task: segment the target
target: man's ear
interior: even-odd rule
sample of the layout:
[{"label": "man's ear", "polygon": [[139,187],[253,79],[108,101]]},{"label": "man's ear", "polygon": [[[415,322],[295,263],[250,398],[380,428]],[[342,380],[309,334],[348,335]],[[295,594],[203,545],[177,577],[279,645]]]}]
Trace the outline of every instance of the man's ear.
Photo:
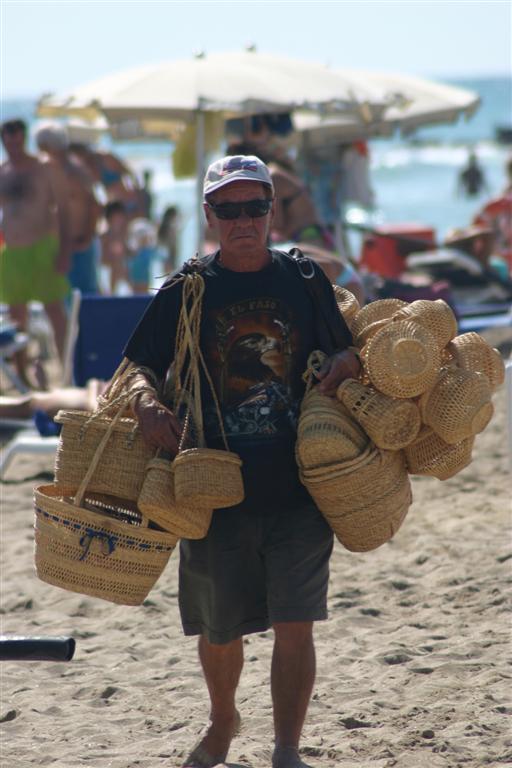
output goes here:
[{"label": "man's ear", "polygon": [[203,203],[203,208],[206,220],[209,226],[213,226],[212,216],[212,212],[210,208],[207,204],[208,203]]}]

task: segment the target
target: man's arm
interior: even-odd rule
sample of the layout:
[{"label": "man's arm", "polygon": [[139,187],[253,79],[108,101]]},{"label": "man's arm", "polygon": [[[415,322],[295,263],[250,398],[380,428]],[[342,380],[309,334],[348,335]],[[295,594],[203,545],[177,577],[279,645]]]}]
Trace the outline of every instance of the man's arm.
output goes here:
[{"label": "man's arm", "polygon": [[72,248],[71,241],[71,235],[69,223],[68,194],[68,187],[64,172],[55,166],[55,164],[49,162],[42,165],[48,181],[50,204],[53,207],[56,218],[59,241],[59,250],[56,264],[56,268],[59,273],[65,274],[69,271]]},{"label": "man's arm", "polygon": [[155,384],[155,378],[143,372],[139,371],[131,380],[130,393],[140,390],[139,394],[134,394],[132,402],[132,409],[140,427],[142,435],[147,445],[153,449],[162,449],[168,452],[173,456],[177,455],[181,433],[181,425],[172,411],[160,402]]}]

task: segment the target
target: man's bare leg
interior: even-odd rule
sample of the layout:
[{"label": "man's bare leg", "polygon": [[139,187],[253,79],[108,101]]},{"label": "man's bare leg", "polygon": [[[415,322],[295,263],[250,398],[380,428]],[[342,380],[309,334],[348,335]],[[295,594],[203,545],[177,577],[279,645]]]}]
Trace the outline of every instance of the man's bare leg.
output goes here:
[{"label": "man's bare leg", "polygon": [[[22,382],[30,388],[33,388],[34,382],[30,381],[28,375],[28,357],[27,348],[23,347],[15,352],[13,356],[14,364],[18,375]],[[19,331],[26,332],[28,325],[28,309],[27,305],[21,304],[16,305],[10,305],[9,310],[9,315],[16,324]]]},{"label": "man's bare leg", "polygon": [[239,716],[235,704],[235,696],[243,665],[243,643],[241,637],[229,643],[220,645],[209,643],[205,637],[201,635],[198,646],[199,656],[210,697],[211,705],[210,716],[211,724],[199,747],[199,751],[211,756],[215,762],[187,762],[183,765],[214,765],[225,760],[232,739],[235,734],[239,724]]},{"label": "man's bare leg", "polygon": [[272,662],[271,677],[271,687],[273,704],[275,739],[276,745],[273,757],[273,768],[308,768],[299,758],[298,753],[299,741],[315,679],[316,661],[313,637],[313,622],[284,622],[274,624],[275,640]]},{"label": "man's bare leg", "polygon": [[56,346],[61,362],[63,358],[67,323],[67,317],[65,308],[62,301],[57,301],[45,305],[45,310],[50,320],[54,334]]}]

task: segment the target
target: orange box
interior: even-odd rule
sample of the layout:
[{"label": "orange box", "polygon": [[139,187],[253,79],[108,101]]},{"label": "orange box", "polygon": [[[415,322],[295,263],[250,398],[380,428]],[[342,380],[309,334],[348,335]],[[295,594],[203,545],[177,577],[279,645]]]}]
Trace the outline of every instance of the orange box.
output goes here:
[{"label": "orange box", "polygon": [[423,250],[422,243],[435,247],[435,230],[425,225],[414,223],[391,223],[375,227],[375,234],[367,234],[363,241],[360,265],[367,271],[378,274],[387,278],[396,278],[400,276],[406,267],[406,258],[408,254]]}]

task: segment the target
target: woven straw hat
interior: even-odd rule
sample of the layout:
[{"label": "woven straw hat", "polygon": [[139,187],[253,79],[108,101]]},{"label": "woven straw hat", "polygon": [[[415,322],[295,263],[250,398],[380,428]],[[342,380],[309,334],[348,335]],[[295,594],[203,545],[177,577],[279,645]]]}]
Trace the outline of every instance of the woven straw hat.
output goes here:
[{"label": "woven straw hat", "polygon": [[491,401],[491,390],[487,377],[480,373],[450,367],[442,370],[433,388],[422,395],[419,401],[423,422],[430,427],[446,442],[450,444],[458,443],[464,439],[481,432],[488,424],[494,411]]},{"label": "woven straw hat", "polygon": [[444,348],[450,340],[454,338],[458,329],[456,317],[448,304],[443,299],[431,300],[420,299],[413,302],[399,310],[393,316],[393,321],[405,320],[410,319],[420,324],[432,333],[436,340],[440,349]]},{"label": "woven straw hat", "polygon": [[404,449],[408,470],[411,474],[432,476],[442,480],[451,478],[471,463],[472,451],[475,438],[471,436],[456,444],[449,444],[444,441],[432,430],[428,427],[424,426],[415,441]]},{"label": "woven straw hat", "polygon": [[404,320],[391,323],[379,330],[369,341],[362,351],[365,370],[375,388],[391,397],[408,398],[417,396],[433,386],[439,372],[441,359],[437,343],[432,334],[420,325],[411,321]]},{"label": "woven straw hat", "polygon": [[360,308],[360,305],[356,297],[349,290],[337,285],[333,285],[333,288],[338,306],[338,307],[344,318],[350,329],[353,320]]},{"label": "woven straw hat", "polygon": [[397,399],[392,398],[354,379],[346,379],[338,388],[337,397],[346,407],[378,447],[390,450],[398,450],[404,447],[414,440],[421,428],[421,419],[419,410],[416,404],[411,400]]},{"label": "woven straw hat", "polygon": [[469,332],[456,337],[449,343],[447,348],[458,368],[470,371],[480,372],[486,376],[493,392],[503,384],[505,379],[505,366],[500,353],[497,349],[493,348],[478,334],[474,332]]},{"label": "woven straw hat", "polygon": [[396,298],[390,298],[373,301],[367,304],[358,311],[351,325],[351,331],[355,340],[364,328],[377,321],[385,319],[391,319],[394,313],[403,307],[407,306],[407,302]]}]

